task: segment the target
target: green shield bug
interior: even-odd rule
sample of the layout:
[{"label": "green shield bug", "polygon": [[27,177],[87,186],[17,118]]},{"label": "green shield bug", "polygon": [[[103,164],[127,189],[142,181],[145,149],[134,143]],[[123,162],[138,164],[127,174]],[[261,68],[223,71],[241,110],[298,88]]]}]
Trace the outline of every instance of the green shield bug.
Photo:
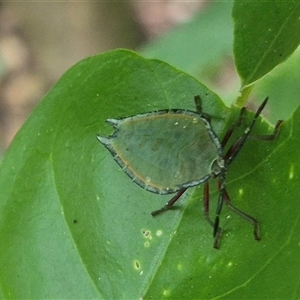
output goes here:
[{"label": "green shield bug", "polygon": [[[115,160],[132,180],[141,187],[151,192],[162,195],[176,193],[161,209],[152,212],[152,217],[172,207],[188,188],[204,184],[203,201],[203,209],[204,215],[209,224],[213,227],[214,247],[219,248],[222,231],[219,225],[219,217],[224,203],[234,212],[252,224],[254,228],[254,236],[256,240],[260,239],[259,225],[256,219],[235,207],[232,203],[226,189],[226,175],[231,164],[243,146],[250,134],[256,121],[267,102],[268,98],[263,101],[256,112],[251,122],[242,134],[232,144],[225,153],[224,148],[235,129],[241,125],[246,109],[242,108],[238,119],[227,131],[224,137],[220,140],[211,125],[209,116],[202,112],[201,100],[199,96],[195,96],[196,112],[180,109],[161,110],[119,119],[108,119],[107,122],[114,127],[114,133],[108,137],[97,136],[98,140],[109,150]],[[209,183],[210,178],[217,178],[219,193],[215,221],[211,220],[209,216]],[[277,135],[281,121],[280,119],[275,126],[273,134],[254,137],[263,140],[273,140]]]}]

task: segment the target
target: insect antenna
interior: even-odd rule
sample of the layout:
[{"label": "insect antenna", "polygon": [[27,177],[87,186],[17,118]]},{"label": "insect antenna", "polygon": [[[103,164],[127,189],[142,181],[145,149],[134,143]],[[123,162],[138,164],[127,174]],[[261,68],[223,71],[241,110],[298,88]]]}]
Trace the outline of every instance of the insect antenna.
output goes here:
[{"label": "insect antenna", "polygon": [[240,151],[253,128],[257,119],[261,113],[266,104],[268,100],[268,96],[262,103],[259,107],[252,120],[251,124],[247,127],[242,136],[238,138],[236,142],[231,146],[227,152],[224,157],[225,163],[227,167],[230,165]]}]

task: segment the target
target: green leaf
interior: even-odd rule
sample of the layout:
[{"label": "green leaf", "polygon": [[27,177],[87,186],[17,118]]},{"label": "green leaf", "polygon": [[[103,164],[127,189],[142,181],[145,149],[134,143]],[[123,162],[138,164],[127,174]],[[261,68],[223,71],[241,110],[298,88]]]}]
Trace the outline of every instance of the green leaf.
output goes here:
[{"label": "green leaf", "polygon": [[300,1],[280,1],[235,1],[232,14],[235,23],[234,28],[234,52],[236,67],[239,74],[242,80],[242,87],[248,86],[262,77],[279,64],[287,59],[294,51],[298,46],[300,42]]},{"label": "green leaf", "polygon": [[300,104],[300,84],[299,86],[300,78],[299,66],[300,64],[300,49],[298,48],[285,63],[280,65],[264,77],[264,79],[258,82],[253,89],[253,93],[257,99],[263,99],[267,94],[270,98],[270,101],[268,105],[268,119],[274,123],[279,119],[286,119],[290,117],[294,111]]},{"label": "green leaf", "polygon": [[[96,139],[96,134],[109,135],[113,130],[104,120],[165,108],[179,108],[194,109],[193,95],[201,94],[205,112],[212,116],[213,125],[221,137],[239,113],[239,109],[226,110],[216,95],[191,77],[160,61],[145,59],[131,52],[122,50],[108,53],[86,59],[69,70],[43,100],[15,138],[0,167],[0,295],[4,298],[60,298],[149,299],[174,298],[187,299],[236,298],[243,299],[258,298],[299,299],[299,242],[300,220],[298,211],[299,179],[299,134],[300,110],[289,120],[284,122],[278,138],[271,142],[249,140],[232,166],[228,175],[227,188],[234,204],[260,221],[262,241],[254,242],[252,226],[224,207],[220,224],[224,230],[220,251],[213,249],[212,229],[202,217],[202,186],[190,189],[174,209],[152,219],[150,212],[161,207],[170,197],[149,193],[133,183],[119,167],[105,148]],[[264,122],[258,122],[254,134],[264,134],[273,130]],[[211,188],[211,216],[214,217],[215,205],[218,195],[212,181]],[[246,124],[253,115],[247,112]],[[243,132],[245,125],[237,131]]]},{"label": "green leaf", "polygon": [[[2,162],[0,172],[0,271],[1,291],[5,298],[81,298],[128,299],[137,298],[147,290],[151,277],[155,275],[158,262],[164,257],[169,241],[169,234],[179,221],[180,212],[166,225],[164,219],[153,219],[149,213],[162,205],[166,198],[145,191],[131,182],[113,160],[109,153],[96,139],[97,133],[108,134],[113,130],[104,122],[107,118],[124,116],[171,107],[194,109],[193,97],[198,94],[202,96],[205,111],[209,111],[215,118],[217,128],[223,117],[219,115],[223,106],[217,97],[193,78],[159,61],[144,59],[129,51],[114,51],[109,53],[93,57],[82,61],[67,72],[39,105],[18,134]],[[159,229],[164,233],[158,237]]]}]

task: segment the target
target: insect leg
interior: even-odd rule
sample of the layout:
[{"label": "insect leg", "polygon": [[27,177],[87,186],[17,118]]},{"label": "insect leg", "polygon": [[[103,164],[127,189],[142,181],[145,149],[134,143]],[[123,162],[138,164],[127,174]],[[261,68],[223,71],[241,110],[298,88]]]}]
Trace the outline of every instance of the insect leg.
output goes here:
[{"label": "insect leg", "polygon": [[201,99],[199,95],[195,96],[194,95],[194,100],[196,108],[197,113],[201,115],[202,113],[202,103]]},{"label": "insect leg", "polygon": [[283,122],[283,120],[278,120],[275,126],[273,133],[268,135],[249,136],[249,139],[261,140],[266,141],[271,141],[275,140],[278,134],[279,130],[280,127]]},{"label": "insect leg", "polygon": [[254,137],[249,136],[252,130],[257,119],[267,102],[268,98],[266,98],[260,106],[255,114],[253,119],[251,123],[246,129],[243,135],[237,139],[237,141],[231,146],[227,152],[224,157],[227,166],[229,166],[232,162],[241,149],[245,142],[248,137],[252,139],[258,139],[267,141],[271,141],[275,139],[277,136],[279,131],[280,125],[281,125],[283,121],[281,120],[277,121],[272,135],[262,135]]},{"label": "insect leg", "polygon": [[202,116],[209,122],[210,122],[211,118],[210,116],[202,111],[202,101],[199,95],[198,95],[194,97],[194,100],[196,108],[197,113]]},{"label": "insect leg", "polygon": [[220,175],[220,180],[218,184],[219,191],[220,191],[218,204],[217,207],[216,217],[214,225],[214,234],[216,235],[218,231],[219,225],[219,216],[221,212],[223,203],[225,202],[229,209],[247,221],[251,223],[254,227],[254,236],[256,240],[260,240],[260,233],[258,221],[256,219],[244,212],[239,209],[232,204],[229,196],[226,190],[226,182],[225,175],[224,173]]},{"label": "insect leg", "polygon": [[155,216],[167,210],[173,206],[179,199],[182,195],[187,189],[188,188],[182,188],[184,189],[180,189],[175,196],[170,199],[161,209],[154,211],[150,214],[153,216]]},{"label": "insect leg", "polygon": [[241,217],[252,224],[254,228],[254,234],[255,240],[260,240],[260,233],[259,224],[257,220],[251,216],[237,208],[232,204],[228,194],[225,190],[224,197],[225,204],[229,207],[228,208]]},{"label": "insect leg", "polygon": [[[231,146],[227,152],[224,157],[227,167],[230,165],[241,149],[252,130],[258,117],[265,106],[268,100],[268,98],[267,97],[259,107],[253,118],[251,123],[246,129],[244,132],[244,134],[237,139],[235,143]],[[279,127],[280,123],[277,127],[278,129]]]},{"label": "insect leg", "polygon": [[209,214],[209,184],[207,181],[204,186],[203,193],[203,213],[205,218],[209,224],[213,227],[214,227],[214,224],[212,220],[210,219]]},{"label": "insect leg", "polygon": [[244,117],[245,111],[246,113],[246,108],[244,107],[240,110],[240,114],[238,120],[233,124],[232,125],[227,131],[221,142],[222,147],[224,148],[231,136],[235,129],[239,127],[241,124]]},{"label": "insect leg", "polygon": [[213,245],[215,249],[219,249],[220,248],[220,244],[222,233],[222,229],[217,224],[217,229],[215,228],[215,224],[211,219],[209,216],[209,183],[207,182],[206,181],[203,190],[203,213],[204,217],[208,223],[208,224],[214,228],[214,236],[215,240],[214,241],[214,245]]}]

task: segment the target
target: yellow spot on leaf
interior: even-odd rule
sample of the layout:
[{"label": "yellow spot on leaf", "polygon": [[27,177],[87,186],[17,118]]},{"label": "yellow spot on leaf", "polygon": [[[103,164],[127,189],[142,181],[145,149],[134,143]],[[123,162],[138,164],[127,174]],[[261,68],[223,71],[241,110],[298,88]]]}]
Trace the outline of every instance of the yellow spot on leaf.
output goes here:
[{"label": "yellow spot on leaf", "polygon": [[181,263],[178,263],[177,266],[177,270],[180,271],[182,270],[183,266]]},{"label": "yellow spot on leaf", "polygon": [[162,235],[163,234],[162,230],[158,230],[157,229],[156,234],[158,237]]},{"label": "yellow spot on leaf", "polygon": [[134,268],[137,270],[139,270],[141,267],[140,263],[138,262],[140,261],[135,260],[134,263]]},{"label": "yellow spot on leaf", "polygon": [[289,175],[289,179],[293,179],[294,175],[294,165],[293,163],[290,167]]}]

